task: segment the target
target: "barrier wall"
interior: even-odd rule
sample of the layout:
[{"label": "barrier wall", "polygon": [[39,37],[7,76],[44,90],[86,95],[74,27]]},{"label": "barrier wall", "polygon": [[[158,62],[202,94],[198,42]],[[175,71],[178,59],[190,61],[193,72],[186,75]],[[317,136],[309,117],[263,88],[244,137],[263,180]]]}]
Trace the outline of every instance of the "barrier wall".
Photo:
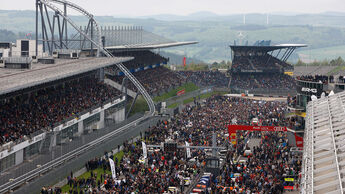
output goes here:
[{"label": "barrier wall", "polygon": [[[84,133],[88,133],[94,130],[100,129],[105,127],[106,116],[105,115],[105,111],[116,106],[120,107],[106,117],[108,118],[112,118],[115,124],[125,120],[125,108],[124,104],[125,100],[125,96],[122,97],[117,99],[106,104],[102,107],[96,108],[80,116],[70,120],[58,126],[54,127],[51,131],[47,131],[40,134],[15,145],[11,145],[11,143],[8,143],[2,146],[2,150],[0,153],[0,172],[1,172],[15,165],[22,163],[25,159],[25,158],[38,153],[40,149],[44,149],[44,141],[47,141],[48,146],[55,146],[59,144],[63,143],[73,137],[79,136]],[[30,152],[30,155],[28,156],[27,152]],[[97,118],[93,120],[92,118]]]}]

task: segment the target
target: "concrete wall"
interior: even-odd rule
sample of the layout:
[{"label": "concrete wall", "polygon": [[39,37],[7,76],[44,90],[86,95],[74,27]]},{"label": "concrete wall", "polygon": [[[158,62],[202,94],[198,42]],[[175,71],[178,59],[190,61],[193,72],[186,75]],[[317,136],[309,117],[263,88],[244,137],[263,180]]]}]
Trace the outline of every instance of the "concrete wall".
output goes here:
[{"label": "concrete wall", "polygon": [[[21,56],[21,41],[22,41],[21,39],[16,41],[16,46],[12,47],[12,55],[13,57],[17,57]],[[36,54],[36,40],[29,40],[29,56],[35,56]],[[43,56],[43,46],[44,45],[40,44],[38,46],[38,56],[41,57]]]},{"label": "concrete wall", "polygon": [[[156,125],[157,121],[163,119],[159,117],[154,117],[149,119],[142,122],[135,127],[131,127],[129,128],[119,135],[117,135],[113,138],[106,142],[105,142],[98,146],[79,156],[73,160],[66,163],[60,167],[53,170],[46,174],[45,174],[29,183],[23,186],[19,189],[13,193],[38,193],[44,185],[45,186],[53,185],[57,183],[65,178],[69,175],[71,171],[75,172],[84,167],[84,164],[89,160],[93,158],[102,156],[106,150],[108,152],[114,150],[118,145],[122,145],[124,141],[137,137],[140,133],[145,131],[151,126]],[[112,125],[112,130],[116,129]]]},{"label": "concrete wall", "polygon": [[25,150],[23,149],[21,150],[19,150],[19,151],[15,153],[15,165],[17,165],[23,162],[24,152],[23,150]]},{"label": "concrete wall", "polygon": [[[45,133],[38,136],[34,137],[32,141],[31,142],[27,141],[23,142],[20,144],[13,146],[12,151],[8,153],[8,149],[4,149],[6,150],[0,152],[0,159],[4,158],[11,154],[15,153],[15,165],[17,165],[23,163],[24,153],[23,149],[34,143],[40,142],[44,141],[45,135]],[[119,123],[125,120],[125,107],[124,107],[112,114],[112,116],[116,122],[117,123]],[[105,126],[105,110],[101,110],[99,114],[100,114],[100,121],[97,121],[99,122],[93,124],[93,129],[103,129]],[[84,133],[85,127],[83,123],[84,120],[79,120],[78,122],[73,124],[74,125],[78,125],[78,133],[73,135],[77,137],[80,136]],[[46,141],[52,142],[54,144],[51,146],[56,146],[56,139],[57,134],[61,132],[62,131],[57,131],[50,137],[54,139],[53,140],[47,139]],[[63,143],[70,139],[68,138],[63,138],[65,139],[60,139],[59,145],[61,143]]]}]

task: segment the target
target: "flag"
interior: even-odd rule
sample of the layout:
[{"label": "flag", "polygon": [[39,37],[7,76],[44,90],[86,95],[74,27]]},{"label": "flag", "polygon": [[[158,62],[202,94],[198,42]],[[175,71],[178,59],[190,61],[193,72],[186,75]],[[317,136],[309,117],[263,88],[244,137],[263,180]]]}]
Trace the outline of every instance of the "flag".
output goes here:
[{"label": "flag", "polygon": [[185,94],[185,89],[183,89],[179,91],[175,94],[178,96]]},{"label": "flag", "polygon": [[184,57],[183,60],[183,65],[186,66],[186,57]]},{"label": "flag", "polygon": [[145,143],[143,141],[142,143],[143,155],[146,160],[147,157],[147,148]]},{"label": "flag", "polygon": [[303,137],[298,136],[295,132],[295,136],[296,146],[300,148],[303,148]]},{"label": "flag", "polygon": [[113,180],[116,180],[116,176],[115,165],[113,160],[109,158],[110,167],[111,167],[112,176]]},{"label": "flag", "polygon": [[191,158],[191,155],[190,148],[188,148],[189,145],[190,147],[190,145],[186,140],[185,145],[186,143],[187,149],[186,147],[187,158]]}]

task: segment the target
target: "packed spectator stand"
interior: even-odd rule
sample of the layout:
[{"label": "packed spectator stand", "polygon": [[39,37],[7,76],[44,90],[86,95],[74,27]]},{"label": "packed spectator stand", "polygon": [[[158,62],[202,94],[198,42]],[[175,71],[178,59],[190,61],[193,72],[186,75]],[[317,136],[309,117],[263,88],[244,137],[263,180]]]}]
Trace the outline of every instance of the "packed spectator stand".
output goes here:
[{"label": "packed spectator stand", "polygon": [[[164,92],[167,92],[171,89],[181,85],[187,81],[181,76],[180,76],[169,69],[162,66],[167,63],[169,59],[163,57],[157,53],[149,51],[132,51],[130,52],[125,52],[115,53],[116,56],[127,56],[134,57],[134,59],[130,61],[122,63],[127,67],[146,89],[150,95],[157,95]],[[116,66],[111,66],[106,69],[107,77],[121,85],[125,76]],[[137,88],[128,80],[126,85],[131,91],[137,92]]]},{"label": "packed spectator stand", "polygon": [[[228,145],[225,162],[218,177],[212,176],[210,185],[203,192],[210,191],[220,193],[236,193],[240,192],[251,193],[255,192],[280,193],[284,192],[284,186],[291,186],[295,183],[286,183],[283,177],[299,175],[301,160],[291,151],[285,134],[273,132],[251,133],[240,133],[237,146],[232,146],[224,134],[226,133],[227,125],[233,123],[235,119],[236,124],[251,125],[252,118],[258,118],[264,126],[288,126],[291,121],[285,117],[286,103],[275,101],[258,101],[235,97],[213,96],[201,103],[197,102],[193,105],[187,105],[182,112],[171,118],[160,122],[155,126],[150,127],[145,133],[141,135],[141,140],[149,144],[159,144],[167,139],[174,141],[183,146],[186,141],[193,145],[202,145],[207,146],[211,145],[211,139],[212,130],[219,134],[217,138],[218,145]],[[161,149],[153,149],[148,151],[148,159],[144,160],[142,154],[142,146],[140,139],[133,143],[124,142],[123,146],[124,156],[119,160],[111,155],[115,162],[117,179],[113,180],[109,171],[108,154],[100,158],[93,159],[85,164],[87,170],[91,172],[91,178],[82,178],[68,177],[69,193],[75,193],[79,191],[83,193],[101,192],[120,193],[169,193],[168,189],[172,187],[182,192],[190,185],[184,180],[193,180],[204,167],[207,156],[207,150],[191,149],[191,158],[186,158],[185,149],[179,149],[174,153],[165,152]],[[252,153],[244,163],[238,163],[234,158],[242,155],[247,146],[248,138],[261,138],[261,144],[253,149]],[[99,168],[103,169],[102,174],[97,176],[93,171]]]},{"label": "packed spectator stand", "polygon": [[33,133],[42,130],[50,130],[57,124],[64,120],[74,116],[75,118],[80,112],[94,107],[112,99],[120,97],[120,92],[110,86],[98,81],[93,72],[93,74],[73,80],[61,83],[57,85],[45,88],[29,93],[17,96],[7,97],[0,101],[1,107],[0,112],[2,116],[0,120],[0,144],[20,139]]},{"label": "packed spectator stand", "polygon": [[[151,68],[133,73],[133,74],[140,82],[145,88],[149,94],[154,95],[159,95],[157,94],[164,92],[168,92],[170,88],[171,89],[181,85],[185,83],[185,79],[169,69],[165,67],[161,66],[153,68]],[[122,84],[122,82],[125,77],[124,75],[120,76],[114,76],[108,75],[107,77],[118,83]],[[127,87],[131,90],[135,92],[137,92],[137,88],[129,81],[127,79]]]},{"label": "packed spectator stand", "polygon": [[259,70],[266,71],[273,70],[279,72],[281,72],[285,70],[289,70],[294,69],[292,65],[278,59],[268,54],[261,56],[235,56],[233,61],[232,70],[236,72],[240,72],[242,70]]},{"label": "packed spectator stand", "polygon": [[268,44],[254,44],[253,46],[241,45],[230,45],[232,52],[232,65],[229,71],[231,76],[230,87],[235,92],[242,92],[240,93],[248,92],[251,94],[264,95],[287,96],[292,93],[293,94],[297,93],[295,90],[296,86],[295,79],[291,77],[294,71],[294,67],[290,64],[286,62],[296,48],[304,47],[308,45],[298,44],[286,44],[270,45],[270,41],[262,41]]},{"label": "packed spectator stand", "polygon": [[246,56],[234,57],[233,64],[230,70],[231,76],[231,82],[230,87],[234,89],[256,90],[259,89],[286,90],[291,90],[295,88],[295,82],[294,78],[290,76],[283,73],[285,69],[292,66],[274,57],[265,55],[265,56]]},{"label": "packed spectator stand", "polygon": [[305,75],[301,76],[297,76],[296,78],[297,80],[313,82],[324,83],[322,84],[334,83],[335,79],[334,81],[334,76],[330,75],[332,76],[320,75]]},{"label": "packed spectator stand", "polygon": [[243,89],[255,89],[259,88],[274,89],[283,89],[281,90],[288,89],[294,89],[295,87],[295,83],[294,78],[288,75],[282,74],[277,74],[279,73],[275,74],[233,74],[231,78],[231,86],[232,88]]},{"label": "packed spectator stand", "polygon": [[177,73],[186,78],[187,80],[187,82],[192,82],[197,85],[203,87],[207,86],[224,87],[228,87],[229,81],[229,77],[226,76],[226,74],[221,72],[217,70],[213,71],[178,71]]},{"label": "packed spectator stand", "polygon": [[[118,52],[113,54],[117,57],[134,57],[134,59],[123,63],[123,64],[127,69],[132,70],[133,70],[147,66],[159,64],[166,64],[169,60],[168,58],[164,58],[164,57],[156,53],[149,51],[133,51],[129,52]],[[114,75],[118,75],[119,71],[119,70],[116,66],[112,66],[107,68],[106,67],[106,71],[110,72]]]}]

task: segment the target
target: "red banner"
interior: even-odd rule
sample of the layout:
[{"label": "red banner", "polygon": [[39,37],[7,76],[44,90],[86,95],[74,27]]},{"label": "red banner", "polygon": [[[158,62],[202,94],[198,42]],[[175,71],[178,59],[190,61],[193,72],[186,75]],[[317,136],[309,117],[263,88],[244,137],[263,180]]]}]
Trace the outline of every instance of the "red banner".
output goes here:
[{"label": "red banner", "polygon": [[186,57],[184,57],[183,60],[183,65],[186,66]]},{"label": "red banner", "polygon": [[295,189],[294,188],[293,186],[284,186],[284,189],[291,190]]},{"label": "red banner", "polygon": [[228,129],[229,135],[232,133],[236,132],[238,130],[258,131],[264,131],[281,132],[286,132],[287,130],[287,128],[286,127],[274,126],[256,126],[238,125],[228,125]]},{"label": "red banner", "polygon": [[182,90],[181,90],[177,92],[177,96],[179,96],[185,94],[185,89],[184,89]]},{"label": "red banner", "polygon": [[296,146],[302,148],[303,148],[303,137],[298,136],[295,132],[295,136]]}]

